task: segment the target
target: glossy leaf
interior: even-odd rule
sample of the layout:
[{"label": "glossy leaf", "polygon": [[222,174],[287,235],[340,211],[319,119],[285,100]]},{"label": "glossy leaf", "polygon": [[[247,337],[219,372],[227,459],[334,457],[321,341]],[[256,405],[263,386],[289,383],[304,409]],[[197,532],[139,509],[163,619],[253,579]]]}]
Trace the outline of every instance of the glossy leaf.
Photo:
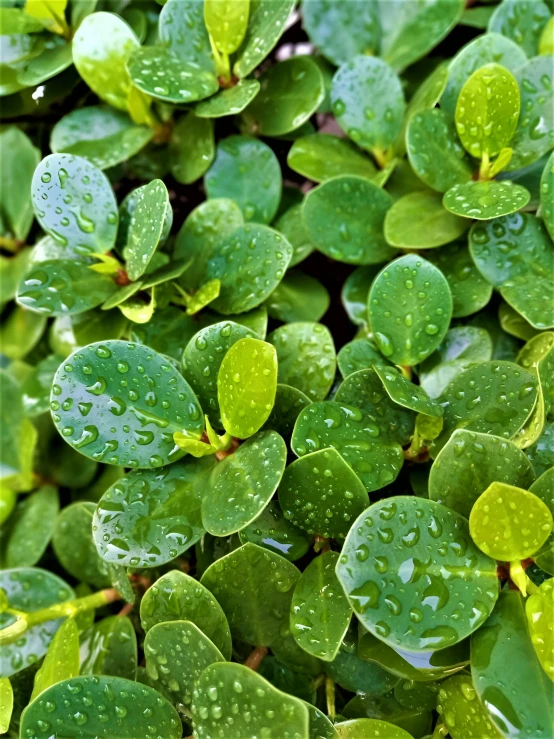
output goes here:
[{"label": "glossy leaf", "polygon": [[229,115],[235,115],[241,113],[256,96],[260,89],[260,83],[255,79],[242,79],[235,86],[225,89],[221,89],[218,93],[207,99],[197,103],[194,109],[195,115],[200,118],[218,118]]},{"label": "glossy leaf", "polygon": [[[356,614],[366,628],[391,646],[415,652],[441,648],[457,643],[474,631],[489,617],[498,596],[496,563],[481,553],[471,541],[467,521],[457,513],[432,501],[400,495],[380,501],[364,511],[346,539],[336,573]],[[452,576],[446,579],[436,572],[447,571]]]},{"label": "glossy leaf", "polygon": [[381,262],[394,255],[394,251],[387,245],[383,233],[384,216],[392,205],[392,199],[386,192],[365,178],[354,176],[340,176],[328,180],[318,187],[311,190],[304,202],[302,213],[310,239],[319,251],[336,260],[352,264],[373,264]]},{"label": "glossy leaf", "polygon": [[513,0],[507,0],[496,8],[488,23],[488,30],[499,33],[513,40],[524,50],[528,57],[534,57],[537,53],[539,39],[542,29],[551,16],[547,5],[540,0],[536,2],[524,2]]},{"label": "glossy leaf", "polygon": [[[255,646],[270,645],[280,640],[284,625],[288,620],[293,590],[300,576],[299,570],[289,561],[275,553],[251,543],[247,543],[213,563],[202,575],[201,583],[214,594],[227,616],[232,633],[235,638]],[[252,606],[247,610],[242,607],[248,601]]]},{"label": "glossy leaf", "polygon": [[218,145],[215,161],[207,173],[205,182],[208,198],[231,198],[241,207],[245,220],[268,224],[275,216],[281,195],[281,175],[278,161],[274,153],[265,143],[247,136],[230,136]]},{"label": "glossy leaf", "polygon": [[123,251],[126,261],[126,267],[129,278],[134,281],[141,277],[146,270],[162,237],[166,212],[170,208],[167,189],[161,180],[155,180],[135,191],[135,204],[132,212],[127,234],[127,242]]},{"label": "glossy leaf", "polygon": [[239,537],[242,544],[249,542],[253,543],[277,553],[292,562],[302,557],[308,550],[310,546],[310,540],[306,533],[285,518],[278,503],[271,501],[257,518],[239,532]]},{"label": "glossy leaf", "polygon": [[398,370],[392,367],[380,366],[375,366],[374,369],[382,382],[387,393],[392,400],[396,403],[415,412],[437,417],[442,415],[442,408],[438,402],[430,398],[422,388],[406,379]]},{"label": "glossy leaf", "polygon": [[250,0],[213,0],[204,0],[204,16],[206,27],[215,46],[219,51],[230,54],[236,51],[244,38],[248,24]]},{"label": "glossy leaf", "polygon": [[52,541],[55,554],[63,568],[74,577],[98,588],[105,587],[110,584],[109,570],[108,566],[99,556],[92,539],[93,521],[95,506],[93,502],[76,502],[62,509],[58,517]]},{"label": "glossy leaf", "polygon": [[174,446],[173,433],[185,431],[192,438],[200,438],[203,431],[203,418],[196,397],[187,382],[163,357],[142,346],[121,341],[109,341],[89,346],[72,354],[60,367],[56,375],[51,398],[51,406],[54,422],[64,438],[71,446],[87,456],[111,464],[122,464],[127,467],[159,467],[182,456],[180,450]]},{"label": "glossy leaf", "polygon": [[222,460],[212,470],[209,480],[209,491],[202,504],[202,522],[207,531],[216,536],[227,536],[243,528],[255,520],[268,503],[276,490],[284,471],[286,462],[286,445],[280,436],[274,431],[264,431],[253,436],[233,453]]},{"label": "glossy leaf", "polygon": [[58,493],[55,487],[46,485],[24,499],[16,510],[11,522],[10,532],[5,541],[5,547],[4,562],[6,567],[29,567],[34,565],[40,560],[46,549],[54,531],[55,522],[59,507]]},{"label": "glossy leaf", "polygon": [[554,661],[552,657],[554,646],[551,626],[554,615],[554,603],[552,581],[546,580],[535,592],[530,595],[525,604],[528,626],[532,642],[539,660],[544,670],[551,680],[554,680]]},{"label": "glossy leaf", "polygon": [[319,107],[324,97],[324,83],[319,67],[312,59],[306,56],[296,56],[272,66],[259,77],[260,91],[243,113],[243,118],[249,131],[263,136],[281,136],[297,129],[305,123]]},{"label": "glossy leaf", "polygon": [[48,688],[63,680],[75,677],[79,674],[80,667],[79,646],[79,632],[74,618],[69,618],[63,622],[53,638],[41,666],[35,676],[33,692],[31,696],[31,701],[35,699]]},{"label": "glossy leaf", "polygon": [[236,55],[233,70],[234,75],[240,79],[244,78],[253,71],[275,46],[285,29],[287,20],[294,6],[294,0],[250,0],[250,14],[248,26],[244,40]]},{"label": "glossy leaf", "polygon": [[379,271],[379,268],[375,266],[365,266],[363,267],[357,267],[346,279],[342,287],[341,298],[344,307],[351,321],[355,324],[361,326],[367,323],[368,319],[367,312],[367,299],[372,282]]},{"label": "glossy leaf", "polygon": [[377,719],[360,718],[334,724],[340,739],[369,739],[373,737],[378,737],[385,736],[389,739],[411,739],[411,735],[403,729],[388,722]]},{"label": "glossy leaf", "polygon": [[161,44],[172,52],[182,61],[194,63],[210,73],[215,74],[216,70],[215,62],[204,20],[204,3],[193,0],[167,0],[163,7],[159,17],[159,36]]},{"label": "glossy leaf", "polygon": [[204,491],[203,477],[209,473],[211,461],[193,459],[156,470],[136,470],[121,478],[104,493],[96,508],[93,524],[93,537],[100,556],[106,561],[133,567],[156,567],[172,560],[194,545],[204,533],[201,518],[201,504]]},{"label": "glossy leaf", "polygon": [[535,473],[526,455],[513,442],[485,433],[477,433],[462,428],[455,431],[435,459],[429,478],[429,497],[468,518],[473,505],[482,493],[493,483],[516,485],[521,488],[528,489],[534,481]]},{"label": "glossy leaf", "polygon": [[542,173],[540,187],[540,201],[544,224],[550,236],[554,239],[554,206],[551,201],[552,195],[554,191],[554,153],[549,157]]},{"label": "glossy leaf", "polygon": [[9,728],[14,706],[14,698],[13,689],[10,680],[3,676],[0,680],[0,732],[7,733]]},{"label": "glossy leaf", "polygon": [[[39,153],[30,140],[21,130],[13,126],[4,129],[0,134],[0,154],[2,161],[2,168],[0,174],[0,193],[2,200],[2,215],[3,229],[7,230],[17,239],[24,241],[27,237],[33,221],[33,213],[28,196],[34,171],[38,164],[40,159]],[[19,187],[13,187],[13,183],[16,178],[19,183]],[[2,300],[6,300],[5,293]]]},{"label": "glossy leaf", "polygon": [[118,221],[117,206],[114,195],[108,180],[104,174],[85,159],[68,154],[51,154],[41,161],[34,172],[31,195],[36,216],[43,229],[62,247],[68,247],[85,256],[91,252],[107,252],[112,248],[115,241]]},{"label": "glossy leaf", "polygon": [[470,182],[460,185],[456,185],[447,191],[443,199],[443,204],[446,209],[455,215],[465,218],[471,218],[479,220],[488,220],[502,216],[509,215],[521,209],[529,202],[530,194],[523,186],[515,184],[510,181],[483,181],[481,182]]},{"label": "glossy leaf", "polygon": [[477,730],[483,739],[500,739],[501,735],[490,719],[487,712],[478,697],[470,675],[456,675],[441,683],[438,699],[437,711],[453,739],[461,739]]},{"label": "glossy leaf", "polygon": [[141,626],[147,632],[158,623],[187,621],[191,622],[208,637],[226,659],[231,658],[231,637],[226,617],[221,607],[210,591],[195,579],[178,570],[171,570],[156,581],[143,597],[140,607]]},{"label": "glossy leaf", "polygon": [[170,146],[172,161],[171,171],[176,180],[183,184],[191,184],[203,176],[213,161],[215,154],[215,149],[213,125],[198,117],[195,112],[190,112],[179,120],[173,131]]},{"label": "glossy leaf", "polygon": [[[167,700],[150,687],[122,678],[110,676],[80,676],[54,684],[25,710],[22,716],[21,731],[37,739],[50,739],[53,726],[55,731],[78,739],[102,734],[107,739],[130,739],[137,736],[153,736],[151,729],[169,739],[178,739],[182,727],[179,715]],[[54,709],[48,710],[52,704]]]},{"label": "glossy leaf", "polygon": [[330,298],[328,291],[319,281],[300,271],[294,270],[288,272],[266,302],[269,317],[285,322],[310,321],[318,322],[329,308]]},{"label": "glossy leaf", "polygon": [[[376,175],[377,171],[371,160],[347,140],[328,134],[317,133],[296,139],[289,151],[287,158],[287,163],[291,169],[316,182],[322,182],[333,177],[348,175],[363,177],[370,179]],[[315,4],[320,0],[308,0],[306,8]],[[370,7],[369,2],[362,7]]]},{"label": "glossy leaf", "polygon": [[428,191],[422,191],[409,194],[397,200],[387,212],[384,224],[384,234],[389,246],[418,249],[427,249],[443,245],[453,241],[461,236],[467,228],[467,223],[464,219],[453,215],[443,208],[440,196]]},{"label": "glossy leaf", "polygon": [[279,502],[286,518],[309,533],[332,538],[344,538],[354,520],[369,504],[365,486],[357,475],[337,450],[331,447],[318,450],[301,457],[286,468],[279,489]]},{"label": "glossy leaf", "polygon": [[302,409],[311,403],[311,400],[300,390],[289,385],[278,383],[276,393],[274,406],[267,420],[262,428],[275,430],[283,436],[289,436],[292,432],[297,418]]},{"label": "glossy leaf", "polygon": [[277,352],[271,344],[249,337],[239,339],[229,348],[221,363],[217,377],[218,399],[223,426],[227,432],[236,437],[244,439],[257,432],[268,418],[274,403],[277,383]]},{"label": "glossy leaf", "polygon": [[418,363],[431,354],[440,344],[446,333],[452,310],[452,298],[448,284],[442,273],[428,261],[415,255],[405,255],[383,269],[372,284],[368,300],[369,319],[379,348],[386,358],[398,364],[409,365]]},{"label": "glossy leaf", "polygon": [[[533,484],[529,488],[530,492],[539,497],[547,506],[552,514],[554,510],[554,486],[551,484],[554,476],[554,468],[550,468],[543,472]],[[551,575],[554,568],[554,536],[552,533],[541,549],[534,557],[536,564]]]}]

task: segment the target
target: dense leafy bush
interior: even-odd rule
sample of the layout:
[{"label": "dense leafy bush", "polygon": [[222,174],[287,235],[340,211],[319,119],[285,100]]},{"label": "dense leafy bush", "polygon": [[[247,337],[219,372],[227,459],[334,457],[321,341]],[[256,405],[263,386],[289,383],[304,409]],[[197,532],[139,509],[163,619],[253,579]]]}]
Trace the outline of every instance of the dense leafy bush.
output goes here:
[{"label": "dense leafy bush", "polygon": [[551,0],[506,0],[476,4],[462,0],[303,0],[206,0],[0,0],[2,125],[1,133],[1,464],[0,730],[25,739],[84,737],[155,739],[362,739],[552,737],[554,574],[554,153],[554,29]]}]

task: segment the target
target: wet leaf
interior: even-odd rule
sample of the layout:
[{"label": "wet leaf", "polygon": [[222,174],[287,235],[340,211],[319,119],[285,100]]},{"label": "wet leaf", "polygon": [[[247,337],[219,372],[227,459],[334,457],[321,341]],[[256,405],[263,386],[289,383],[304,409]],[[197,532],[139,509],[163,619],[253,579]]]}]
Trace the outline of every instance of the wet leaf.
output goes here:
[{"label": "wet leaf", "polygon": [[[554,487],[552,483],[554,478],[554,467],[543,472],[533,484],[529,488],[530,492],[537,496],[546,504],[550,511],[554,516]],[[534,559],[538,566],[550,574],[554,574],[554,534],[551,534],[546,542],[539,552],[535,555]]]},{"label": "wet leaf", "polygon": [[554,661],[552,656],[554,652],[553,636],[551,627],[554,616],[553,582],[547,579],[537,590],[529,596],[525,603],[527,622],[532,642],[538,658],[544,670],[550,679],[554,681]]},{"label": "wet leaf", "polygon": [[260,83],[255,79],[243,79],[231,88],[223,89],[208,99],[198,102],[194,109],[195,115],[200,118],[217,118],[229,115],[235,115],[241,113],[256,96],[260,89]]},{"label": "wet leaf", "polygon": [[213,161],[215,154],[213,127],[210,122],[197,117],[194,112],[190,112],[179,120],[173,131],[170,146],[172,160],[171,171],[176,180],[183,184],[191,184],[203,176]]},{"label": "wet leaf", "polygon": [[59,508],[58,490],[51,485],[45,485],[24,499],[17,508],[10,522],[11,526],[9,534],[5,539],[5,546],[4,563],[6,567],[29,567],[35,565],[41,558],[44,553],[53,534],[56,518]]},{"label": "wet leaf", "polygon": [[[363,177],[370,179],[377,175],[377,170],[368,156],[363,153],[349,141],[330,134],[316,133],[296,139],[289,151],[287,158],[287,164],[291,169],[316,182],[322,182],[333,177],[348,175]],[[307,6],[313,5],[320,0],[308,0]],[[363,7],[369,6],[368,2]]]},{"label": "wet leaf", "polygon": [[107,463],[141,468],[160,467],[181,457],[183,453],[174,445],[173,433],[184,431],[193,438],[200,438],[203,431],[203,417],[195,395],[186,381],[163,357],[142,346],[120,341],[105,341],[76,351],[59,367],[53,387],[51,401],[54,422],[65,440],[75,449],[89,457]]},{"label": "wet leaf", "polygon": [[452,298],[448,284],[442,273],[428,261],[415,255],[406,255],[384,268],[378,275],[372,285],[368,300],[369,319],[379,349],[387,359],[401,365],[417,364],[428,356],[439,346],[447,331],[452,309]]},{"label": "wet leaf", "polygon": [[97,674],[110,675],[135,680],[137,668],[137,641],[133,623],[127,616],[109,616],[94,624],[84,641],[84,649],[86,653],[82,661],[81,674]]},{"label": "wet leaf", "polygon": [[351,321],[358,326],[362,326],[366,325],[368,321],[367,308],[367,301],[370,288],[373,281],[380,270],[378,266],[364,266],[355,268],[346,279],[342,287],[341,296],[342,303]]},{"label": "wet leaf", "polygon": [[168,701],[150,687],[122,678],[110,676],[79,676],[56,684],[50,687],[23,712],[20,730],[37,739],[50,739],[53,725],[56,732],[77,738],[95,736],[101,733],[106,734],[106,724],[111,725],[110,733],[123,739],[129,739],[139,736],[148,736],[151,729],[169,739],[177,739],[182,732],[182,725],[178,714]]},{"label": "wet leaf", "polygon": [[[346,539],[337,569],[337,575],[358,618],[369,631],[393,647],[416,652],[447,647],[460,641],[478,628],[489,617],[498,596],[496,563],[481,553],[471,541],[467,521],[457,513],[432,501],[406,496],[396,496],[375,503],[362,514]],[[436,572],[449,572],[447,580]]]},{"label": "wet leaf", "polygon": [[[251,543],[247,543],[213,563],[202,575],[201,583],[214,594],[227,616],[232,633],[235,638],[254,646],[270,645],[280,640],[283,634],[284,624],[288,623],[289,611],[294,588],[300,576],[299,570],[289,561],[275,553]],[[247,601],[252,606],[247,610],[242,607]]]},{"label": "wet leaf", "polygon": [[95,510],[95,505],[91,502],[77,502],[63,508],[58,516],[52,540],[53,549],[60,563],[67,572],[77,579],[98,588],[106,587],[110,584],[109,569],[106,563],[100,558],[92,539],[93,517]]},{"label": "wet leaf", "polygon": [[310,547],[310,540],[306,533],[285,518],[278,503],[271,501],[258,517],[239,532],[240,540],[242,544],[249,542],[256,544],[280,555],[293,562],[302,557]]},{"label": "wet leaf", "polygon": [[444,207],[453,214],[466,218],[471,218],[479,220],[488,220],[513,213],[521,209],[529,202],[530,194],[524,187],[508,180],[502,182],[494,181],[470,182],[452,187],[445,194],[443,200]]},{"label": "wet leaf", "polygon": [[[40,155],[38,150],[24,133],[14,126],[4,128],[0,135],[0,156],[2,160],[2,167],[0,173],[0,194],[2,201],[1,217],[2,223],[2,230],[10,233],[17,239],[24,241],[27,237],[33,222],[34,215],[28,196],[34,172],[40,160]],[[9,299],[2,289],[2,301]],[[19,183],[17,187],[12,186],[15,180]],[[10,10],[8,7],[1,10]]]},{"label": "wet leaf", "polygon": [[269,317],[285,322],[310,321],[318,322],[328,310],[330,303],[330,297],[328,291],[321,282],[298,270],[288,271],[266,302]]},{"label": "wet leaf", "polygon": [[411,739],[411,735],[399,727],[384,721],[377,719],[360,718],[334,724],[340,739],[369,739],[372,737],[378,737],[385,736],[389,739]]},{"label": "wet leaf", "polygon": [[69,618],[63,622],[53,638],[41,666],[35,676],[33,692],[31,696],[31,701],[35,700],[40,694],[53,685],[64,680],[75,677],[79,674],[80,667],[79,644],[79,633],[74,618]]},{"label": "wet leaf", "polygon": [[511,39],[521,47],[529,58],[534,57],[537,53],[540,36],[544,26],[551,16],[548,6],[540,0],[532,2],[517,0],[507,0],[495,8],[487,26],[489,31],[499,33]]},{"label": "wet leaf", "polygon": [[184,62],[190,62],[215,75],[216,68],[208,32],[204,20],[204,3],[197,0],[167,0],[163,7],[159,17],[159,36],[161,44]]},{"label": "wet leaf", "polygon": [[429,497],[468,518],[474,504],[482,493],[493,483],[516,485],[527,490],[534,481],[535,474],[531,465],[525,454],[513,442],[485,433],[477,433],[462,428],[454,432],[435,460],[429,478]]},{"label": "wet leaf", "polygon": [[310,191],[303,204],[302,214],[310,239],[319,251],[334,259],[351,264],[376,264],[394,256],[394,251],[386,243],[383,233],[384,216],[392,205],[392,199],[386,192],[365,178],[354,176],[341,176],[332,178]]},{"label": "wet leaf", "polygon": [[204,18],[206,27],[215,46],[218,50],[230,55],[238,49],[245,36],[248,24],[250,0],[204,0]]},{"label": "wet leaf", "polygon": [[277,383],[275,402],[269,417],[262,428],[275,430],[283,436],[290,436],[297,418],[302,409],[311,403],[311,400],[300,390],[289,385]]},{"label": "wet leaf", "polygon": [[156,567],[174,559],[195,544],[205,532],[201,519],[201,504],[204,491],[204,478],[209,472],[212,462],[205,460],[189,460],[155,470],[135,470],[121,478],[104,493],[96,508],[93,524],[93,537],[99,554],[105,561],[132,567]]},{"label": "wet leaf", "polygon": [[475,730],[479,731],[479,736],[483,739],[500,739],[501,735],[490,719],[487,712],[478,697],[470,675],[456,675],[441,683],[438,700],[437,711],[453,739],[463,739]]},{"label": "wet leaf", "polygon": [[170,206],[167,189],[161,180],[154,180],[149,184],[139,188],[134,193],[135,201],[130,220],[127,235],[127,242],[123,250],[123,254],[126,260],[126,268],[129,278],[134,281],[141,277],[145,272],[163,235],[164,226]]},{"label": "wet leaf", "polygon": [[237,51],[233,68],[234,75],[241,79],[250,74],[271,51],[285,30],[287,20],[294,6],[294,0],[250,0],[250,15],[245,37],[241,46]]},{"label": "wet leaf", "polygon": [[427,249],[450,243],[461,236],[467,228],[467,222],[463,219],[453,215],[443,208],[440,196],[429,191],[413,192],[397,200],[387,212],[384,224],[384,234],[389,246],[418,249]]},{"label": "wet leaf", "polygon": [[268,342],[274,345],[277,351],[278,367],[278,383],[290,385],[300,390],[311,400],[321,400],[326,397],[331,387],[336,372],[336,358],[334,344],[329,330],[323,324],[306,322],[301,322],[283,325],[268,335]]},{"label": "wet leaf", "polygon": [[278,486],[284,471],[286,462],[286,446],[282,438],[274,431],[263,431],[250,438],[233,453],[216,464],[211,473],[209,480],[209,493],[205,496],[202,506],[202,521],[205,528],[215,536],[227,536],[240,530],[255,520],[271,499]]},{"label": "wet leaf", "polygon": [[[364,369],[371,369],[375,366],[390,366],[388,360],[381,354],[372,340],[364,338],[353,340],[342,347],[337,356],[338,368],[345,379],[355,372]],[[367,304],[367,297],[365,304]]]},{"label": "wet leaf", "polygon": [[296,56],[273,65],[259,77],[260,90],[256,97],[244,111],[242,115],[248,130],[254,134],[268,136],[281,136],[299,128],[312,116],[324,99],[324,83],[319,67],[309,56]]},{"label": "wet leaf", "polygon": [[208,637],[226,659],[231,659],[231,637],[226,617],[221,607],[210,591],[195,579],[178,570],[171,570],[156,581],[141,600],[140,613],[142,627],[147,632],[158,623],[190,621]]},{"label": "wet leaf", "polygon": [[12,685],[9,679],[3,676],[0,680],[0,732],[7,733],[9,728],[14,706],[14,695]]},{"label": "wet leaf", "polygon": [[551,201],[552,194],[554,191],[554,152],[549,158],[545,166],[541,177],[540,190],[540,201],[544,224],[552,239],[554,237],[554,206]]},{"label": "wet leaf", "polygon": [[374,370],[381,380],[386,391],[390,398],[396,403],[417,413],[438,417],[442,415],[443,411],[439,403],[428,396],[424,389],[406,379],[396,368],[384,366],[375,366]]}]

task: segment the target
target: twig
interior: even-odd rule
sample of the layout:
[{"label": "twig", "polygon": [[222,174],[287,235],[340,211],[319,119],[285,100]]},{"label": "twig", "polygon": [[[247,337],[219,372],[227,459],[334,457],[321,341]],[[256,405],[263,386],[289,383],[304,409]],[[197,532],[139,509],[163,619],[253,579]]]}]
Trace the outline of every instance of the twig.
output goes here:
[{"label": "twig", "polygon": [[255,671],[257,671],[261,663],[269,651],[267,647],[258,647],[260,646],[254,648],[254,649],[245,661],[244,665]]}]

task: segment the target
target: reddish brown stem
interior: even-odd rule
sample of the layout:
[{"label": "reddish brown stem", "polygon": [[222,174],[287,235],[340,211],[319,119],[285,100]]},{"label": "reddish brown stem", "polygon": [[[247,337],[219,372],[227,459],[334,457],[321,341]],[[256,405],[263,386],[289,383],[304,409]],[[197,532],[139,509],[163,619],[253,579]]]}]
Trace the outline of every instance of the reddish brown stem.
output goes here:
[{"label": "reddish brown stem", "polygon": [[254,649],[245,661],[244,665],[255,671],[257,671],[261,663],[265,657],[268,653],[268,647],[255,647]]},{"label": "reddish brown stem", "polygon": [[133,609],[134,605],[130,603],[126,603],[117,615],[120,616],[125,617],[123,616],[128,616]]},{"label": "reddish brown stem", "polygon": [[233,438],[231,445],[228,449],[216,452],[215,456],[218,461],[220,461],[226,457],[234,453],[239,445],[239,439]]}]

